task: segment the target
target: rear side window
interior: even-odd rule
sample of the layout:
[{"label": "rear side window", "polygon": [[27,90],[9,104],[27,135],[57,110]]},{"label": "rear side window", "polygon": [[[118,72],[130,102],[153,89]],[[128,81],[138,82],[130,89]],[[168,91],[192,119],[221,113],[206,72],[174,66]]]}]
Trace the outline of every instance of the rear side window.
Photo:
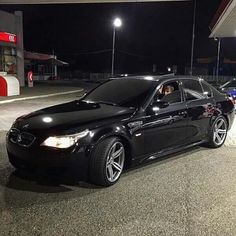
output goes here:
[{"label": "rear side window", "polygon": [[209,85],[208,85],[204,82],[202,82],[203,92],[203,93],[206,97],[210,98],[214,95],[212,95],[212,91]]},{"label": "rear side window", "polygon": [[203,93],[202,87],[198,80],[187,80],[189,79],[181,81],[183,82],[183,86],[186,99],[186,101],[190,101],[200,99],[204,99],[205,97]]}]

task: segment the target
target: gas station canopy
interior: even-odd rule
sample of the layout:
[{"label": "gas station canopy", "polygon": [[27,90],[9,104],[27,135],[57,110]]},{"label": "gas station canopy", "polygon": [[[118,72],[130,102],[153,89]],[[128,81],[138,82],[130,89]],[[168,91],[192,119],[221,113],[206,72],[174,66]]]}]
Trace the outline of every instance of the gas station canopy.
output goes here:
[{"label": "gas station canopy", "polygon": [[210,37],[217,37],[221,38],[228,37],[236,37],[236,0],[222,0],[222,1],[210,25],[211,32]]},{"label": "gas station canopy", "polygon": [[0,4],[57,4],[80,3],[103,3],[128,2],[162,2],[187,1],[191,1],[189,0],[20,0],[22,1],[16,0],[0,0]]}]

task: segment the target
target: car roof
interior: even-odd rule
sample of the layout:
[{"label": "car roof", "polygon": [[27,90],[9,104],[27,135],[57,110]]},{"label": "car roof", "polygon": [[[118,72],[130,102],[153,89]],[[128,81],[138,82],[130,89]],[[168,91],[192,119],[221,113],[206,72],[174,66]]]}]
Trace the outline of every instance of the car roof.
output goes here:
[{"label": "car roof", "polygon": [[155,75],[149,74],[145,74],[147,75],[128,75],[120,76],[112,78],[110,79],[133,79],[150,80],[160,82],[161,82],[172,79],[186,79],[201,80],[201,78],[197,76],[185,76],[187,75],[181,76],[177,76],[173,74]]}]

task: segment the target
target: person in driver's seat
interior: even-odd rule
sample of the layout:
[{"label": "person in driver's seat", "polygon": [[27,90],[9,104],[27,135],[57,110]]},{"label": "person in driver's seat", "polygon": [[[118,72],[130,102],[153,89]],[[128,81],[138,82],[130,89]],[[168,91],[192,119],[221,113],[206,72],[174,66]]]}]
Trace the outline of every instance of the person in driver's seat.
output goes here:
[{"label": "person in driver's seat", "polygon": [[163,87],[162,92],[162,93],[164,96],[169,94],[173,92],[174,91],[174,87],[171,85],[167,85]]},{"label": "person in driver's seat", "polygon": [[165,85],[167,86],[164,86],[162,93],[163,93],[163,97],[162,97],[161,101],[171,103],[180,102],[181,100],[181,94],[179,90],[175,90],[174,86],[170,85]]},{"label": "person in driver's seat", "polygon": [[159,100],[163,99],[163,97],[173,92],[174,91],[174,87],[171,85],[164,85],[164,86],[162,85],[159,90],[159,94],[158,99]]}]

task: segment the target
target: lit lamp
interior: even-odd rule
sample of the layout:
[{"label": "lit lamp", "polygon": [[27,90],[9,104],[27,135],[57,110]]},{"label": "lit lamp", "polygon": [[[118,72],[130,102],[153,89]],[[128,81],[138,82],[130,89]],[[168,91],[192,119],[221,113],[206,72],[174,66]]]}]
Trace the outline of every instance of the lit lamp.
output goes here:
[{"label": "lit lamp", "polygon": [[112,65],[111,74],[113,77],[114,73],[114,67],[115,51],[115,40],[116,28],[118,28],[122,26],[122,22],[120,18],[116,18],[113,22],[113,40],[112,55]]}]

